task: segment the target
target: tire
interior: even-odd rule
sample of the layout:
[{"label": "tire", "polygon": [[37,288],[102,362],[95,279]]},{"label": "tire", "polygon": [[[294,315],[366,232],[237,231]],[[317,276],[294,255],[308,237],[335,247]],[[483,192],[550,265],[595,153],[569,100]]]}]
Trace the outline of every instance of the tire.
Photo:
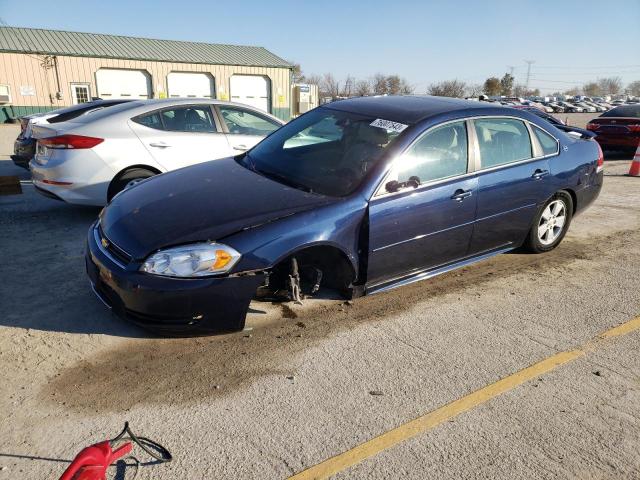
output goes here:
[{"label": "tire", "polygon": [[157,174],[153,171],[142,168],[135,168],[126,171],[114,179],[109,186],[107,198],[109,202],[119,193],[137,182],[155,175]]},{"label": "tire", "polygon": [[527,250],[533,253],[544,253],[552,250],[560,244],[569,228],[571,221],[574,207],[572,197],[566,192],[560,191],[548,200],[536,215],[524,245]]}]

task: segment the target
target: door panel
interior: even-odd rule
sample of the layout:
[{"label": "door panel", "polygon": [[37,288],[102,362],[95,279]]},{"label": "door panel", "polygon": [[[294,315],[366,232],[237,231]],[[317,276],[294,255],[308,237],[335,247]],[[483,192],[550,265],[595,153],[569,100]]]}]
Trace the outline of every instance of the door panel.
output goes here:
[{"label": "door panel", "polygon": [[534,149],[528,129],[523,121],[511,118],[488,118],[474,120],[474,127],[479,148],[481,169],[478,173],[478,199],[476,220],[469,254],[475,254],[503,247],[520,245],[529,230],[539,205],[551,195],[552,188],[549,162],[549,158],[531,159],[534,154]]},{"label": "door panel", "polygon": [[[436,267],[466,257],[475,219],[477,178],[473,177],[452,181],[415,191],[374,199],[370,204],[369,217],[370,241],[369,250],[368,283],[372,284],[416,271]],[[471,195],[460,200],[451,197],[462,192],[470,192]]]},{"label": "door panel", "polygon": [[156,111],[138,117],[129,121],[129,125],[153,157],[162,167],[168,171],[202,162],[226,157],[236,154],[229,144],[225,134],[216,131],[213,113],[208,105],[200,106],[183,106]]},{"label": "door panel", "polygon": [[479,172],[478,185],[478,205],[477,218],[470,253],[477,253],[508,245],[519,245],[524,239],[531,226],[539,204],[551,195],[553,187],[550,183],[550,174],[538,178],[536,172],[549,172],[549,159],[541,159],[489,172]]}]

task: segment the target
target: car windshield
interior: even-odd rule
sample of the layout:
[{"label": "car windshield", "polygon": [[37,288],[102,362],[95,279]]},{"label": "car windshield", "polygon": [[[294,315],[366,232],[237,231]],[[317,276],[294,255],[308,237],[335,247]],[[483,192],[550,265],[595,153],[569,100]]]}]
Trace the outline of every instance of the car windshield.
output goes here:
[{"label": "car windshield", "polygon": [[602,114],[601,117],[623,117],[640,118],[640,105],[631,105],[625,106],[617,107]]},{"label": "car windshield", "polygon": [[344,196],[353,192],[359,187],[367,173],[381,158],[385,150],[406,126],[402,124],[359,114],[334,110],[324,107],[310,112],[279,129],[238,160],[242,165],[276,181],[303,190],[331,196]]}]

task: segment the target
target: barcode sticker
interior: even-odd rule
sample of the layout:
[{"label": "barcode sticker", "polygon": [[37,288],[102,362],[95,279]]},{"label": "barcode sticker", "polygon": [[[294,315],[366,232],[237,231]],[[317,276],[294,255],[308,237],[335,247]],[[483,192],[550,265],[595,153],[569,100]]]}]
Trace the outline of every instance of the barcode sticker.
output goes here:
[{"label": "barcode sticker", "polygon": [[388,130],[397,132],[401,132],[406,129],[408,125],[397,122],[395,122],[388,120],[378,118],[378,119],[374,120],[370,125],[376,127]]}]

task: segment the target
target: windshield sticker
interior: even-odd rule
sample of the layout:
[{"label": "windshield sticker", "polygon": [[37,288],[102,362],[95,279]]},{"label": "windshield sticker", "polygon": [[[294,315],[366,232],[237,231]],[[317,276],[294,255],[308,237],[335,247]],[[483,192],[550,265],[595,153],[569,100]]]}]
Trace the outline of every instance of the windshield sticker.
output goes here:
[{"label": "windshield sticker", "polygon": [[376,127],[388,130],[397,132],[399,133],[406,129],[408,125],[379,118],[375,120],[369,125]]}]

